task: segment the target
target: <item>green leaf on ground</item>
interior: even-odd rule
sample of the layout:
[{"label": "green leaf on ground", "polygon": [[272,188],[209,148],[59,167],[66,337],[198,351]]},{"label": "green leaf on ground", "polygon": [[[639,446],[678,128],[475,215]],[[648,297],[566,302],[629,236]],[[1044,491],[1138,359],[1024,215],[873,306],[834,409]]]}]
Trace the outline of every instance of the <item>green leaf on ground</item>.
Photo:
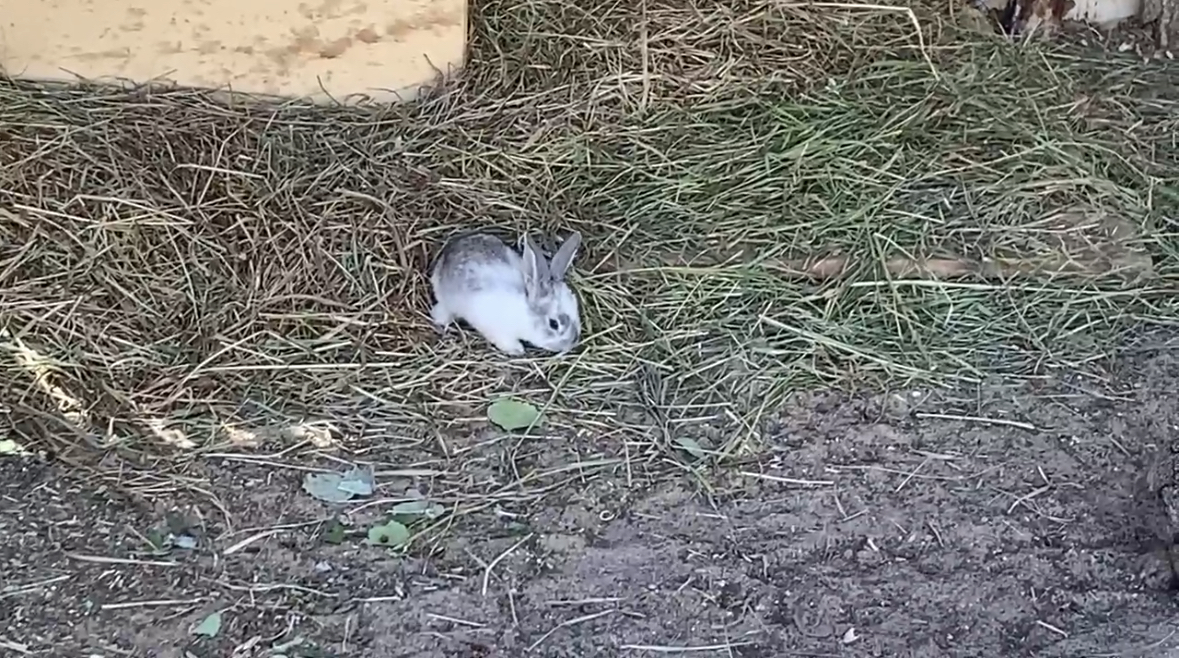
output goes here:
[{"label": "green leaf on ground", "polygon": [[368,496],[373,493],[375,486],[374,474],[371,467],[363,466],[354,467],[344,474],[338,488],[344,491],[360,496]]},{"label": "green leaf on ground", "polygon": [[334,519],[327,523],[321,535],[321,539],[326,543],[337,545],[341,544],[344,540],[346,531],[345,525],[337,519]]},{"label": "green leaf on ground", "polygon": [[531,532],[531,529],[529,525],[523,522],[517,521],[511,521],[506,524],[507,530],[513,535],[519,536]]},{"label": "green leaf on ground", "polygon": [[147,531],[146,538],[154,551],[165,551],[168,547],[167,539],[168,534],[164,528],[154,527]]},{"label": "green leaf on ground", "polygon": [[706,458],[707,454],[704,448],[695,440],[688,437],[678,437],[675,441],[677,446],[698,461],[702,461]]},{"label": "green leaf on ground", "polygon": [[431,520],[437,518],[445,513],[446,509],[441,505],[424,500],[415,500],[397,504],[390,511],[391,518],[400,523],[407,526],[423,520]]},{"label": "green leaf on ground", "polygon": [[411,539],[411,534],[406,526],[396,521],[388,521],[387,523],[376,525],[369,529],[366,542],[371,545],[390,547],[399,547],[405,545]]},{"label": "green leaf on ground", "polygon": [[513,431],[530,427],[539,419],[539,412],[536,407],[529,403],[508,398],[495,401],[488,407],[487,416],[492,423],[507,431]]},{"label": "green leaf on ground", "polygon": [[333,503],[341,503],[346,502],[356,496],[370,496],[374,489],[374,475],[370,467],[355,467],[344,473],[308,473],[303,480],[303,489],[311,496],[324,502]]},{"label": "green leaf on ground", "polygon": [[14,440],[9,439],[0,440],[0,455],[18,454],[22,454],[25,452],[21,445]]},{"label": "green leaf on ground", "polygon": [[355,495],[340,488],[343,477],[337,473],[307,473],[303,481],[303,489],[314,498],[329,503],[341,503],[349,500]]},{"label": "green leaf on ground", "polygon": [[219,634],[222,624],[222,613],[218,611],[210,614],[206,617],[192,630],[192,634],[196,635],[200,635],[211,638],[215,637]]},{"label": "green leaf on ground", "polygon": [[391,511],[392,515],[421,516],[432,519],[442,515],[446,511],[443,506],[435,503],[431,503],[425,500],[417,500],[400,503],[394,506]]},{"label": "green leaf on ground", "polygon": [[1179,201],[1179,188],[1169,186],[1161,185],[1156,187],[1155,188],[1156,194],[1167,197],[1170,201]]}]

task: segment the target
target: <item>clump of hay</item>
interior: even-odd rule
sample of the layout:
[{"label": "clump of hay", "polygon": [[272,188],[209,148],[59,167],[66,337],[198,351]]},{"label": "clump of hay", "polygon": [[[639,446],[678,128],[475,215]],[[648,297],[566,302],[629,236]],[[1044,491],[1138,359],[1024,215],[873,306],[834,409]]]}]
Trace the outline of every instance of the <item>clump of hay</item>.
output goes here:
[{"label": "clump of hay", "polygon": [[[1161,68],[1069,50],[1039,50],[956,29],[948,17],[930,10],[755,2],[576,3],[532,0],[478,5],[469,68],[461,79],[406,106],[365,110],[221,104],[194,90],[132,92],[0,82],[0,310],[3,322],[4,398],[24,413],[62,423],[61,391],[90,419],[79,431],[101,447],[145,435],[179,446],[209,445],[225,438],[218,430],[233,421],[318,418],[352,434],[376,437],[476,416],[491,396],[511,389],[601,437],[651,443],[650,426],[706,417],[733,422],[719,449],[731,453],[765,410],[801,384],[886,383],[1072,368],[1102,354],[1125,332],[1175,317],[1173,238],[1156,220],[1174,210],[1173,102],[1148,91],[1173,88]],[[576,228],[587,237],[574,280],[583,300],[587,341],[575,355],[506,361],[471,334],[438,338],[429,326],[426,264],[452,231],[480,226],[561,233]],[[1096,221],[1060,222],[1069,207]],[[23,367],[17,354],[37,354],[38,372]]]}]

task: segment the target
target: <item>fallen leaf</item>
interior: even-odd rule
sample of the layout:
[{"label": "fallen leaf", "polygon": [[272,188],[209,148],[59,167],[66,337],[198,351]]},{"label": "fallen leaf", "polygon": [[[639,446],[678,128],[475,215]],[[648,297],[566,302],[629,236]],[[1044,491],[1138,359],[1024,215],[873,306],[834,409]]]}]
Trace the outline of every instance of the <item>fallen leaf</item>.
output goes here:
[{"label": "fallen leaf", "polygon": [[705,459],[707,454],[703,447],[695,440],[688,437],[678,437],[675,441],[678,446],[694,458],[701,461]]},{"label": "fallen leaf", "polygon": [[390,519],[406,526],[410,526],[425,520],[432,520],[445,513],[445,509],[440,505],[414,502],[399,504],[390,511]]},{"label": "fallen leaf", "polygon": [[1159,186],[1155,188],[1156,193],[1165,196],[1172,201],[1179,201],[1179,188],[1168,186]]},{"label": "fallen leaf", "polygon": [[370,466],[356,466],[342,474],[338,473],[308,473],[304,478],[302,486],[305,491],[313,497],[319,500],[330,503],[341,503],[346,502],[356,496],[367,496],[372,494],[375,488],[374,474]]},{"label": "fallen leaf", "polygon": [[[287,642],[281,644],[277,644],[271,647],[271,651],[276,653],[271,654],[271,658],[284,658],[288,656],[291,658],[296,658],[299,656],[310,657],[313,653],[305,653],[300,647],[307,642],[300,636],[296,636],[295,638]],[[296,650],[287,654],[290,649]],[[312,649],[313,647],[309,646],[305,649]]]},{"label": "fallen leaf", "polygon": [[375,487],[373,468],[365,466],[354,467],[344,474],[338,486],[342,490],[360,496],[368,496],[372,494]]},{"label": "fallen leaf", "polygon": [[17,454],[23,454],[24,452],[23,448],[15,440],[5,439],[0,441],[0,455]]},{"label": "fallen leaf", "polygon": [[507,431],[513,431],[530,427],[539,419],[539,412],[536,407],[529,403],[509,398],[498,400],[490,405],[487,412],[487,416],[492,423]]},{"label": "fallen leaf", "polygon": [[859,637],[854,627],[849,627],[842,636],[842,642],[845,644],[849,644],[855,642]]},{"label": "fallen leaf", "polygon": [[218,611],[210,614],[206,617],[192,630],[192,634],[196,635],[200,635],[211,638],[217,636],[221,630],[222,622],[222,614]]},{"label": "fallen leaf", "polygon": [[425,500],[416,500],[397,504],[391,510],[391,514],[395,516],[421,516],[429,519],[433,519],[445,513],[445,508],[437,503],[432,504]]},{"label": "fallen leaf", "polygon": [[146,538],[154,551],[162,551],[167,548],[167,536],[163,530],[159,528],[152,528],[146,533]]},{"label": "fallen leaf", "polygon": [[406,526],[396,521],[388,521],[387,523],[373,526],[369,530],[367,534],[367,543],[371,545],[391,547],[397,547],[402,546],[410,541],[411,535]]},{"label": "fallen leaf", "polygon": [[340,488],[344,476],[337,473],[308,473],[303,479],[303,489],[314,498],[329,503],[342,503],[351,499],[355,494]]},{"label": "fallen leaf", "polygon": [[327,524],[321,536],[322,540],[326,543],[337,545],[342,543],[345,537],[345,526],[337,519]]},{"label": "fallen leaf", "polygon": [[507,530],[514,535],[523,535],[531,532],[530,526],[525,523],[518,521],[511,521],[506,524]]}]

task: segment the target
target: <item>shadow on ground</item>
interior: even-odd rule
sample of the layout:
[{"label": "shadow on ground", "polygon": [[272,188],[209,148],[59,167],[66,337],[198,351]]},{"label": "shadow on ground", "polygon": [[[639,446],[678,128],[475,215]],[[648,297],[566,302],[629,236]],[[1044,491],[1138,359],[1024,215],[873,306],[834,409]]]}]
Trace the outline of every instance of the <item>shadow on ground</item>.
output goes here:
[{"label": "shadow on ground", "polygon": [[[412,657],[677,655],[716,656],[1156,656],[1179,650],[1179,606],[1167,590],[1170,573],[1152,543],[1161,512],[1139,486],[1149,455],[1172,439],[1179,420],[1179,358],[1161,352],[1103,383],[1092,379],[1033,390],[980,389],[964,395],[911,392],[868,399],[826,394],[798,396],[765,429],[768,450],[756,462],[694,474],[687,470],[644,484],[628,481],[627,468],[568,468],[566,486],[491,500],[483,509],[462,515],[403,557],[348,536],[339,545],[325,542],[321,529],[333,513],[300,490],[301,468],[332,463],[291,453],[243,461],[207,456],[174,481],[175,493],[128,470],[119,483],[31,456],[0,460],[0,561],[5,573],[0,638],[20,655],[183,656],[351,656]],[[148,536],[171,512],[187,518],[198,547],[152,556]],[[463,459],[487,465],[486,478],[512,467],[508,445],[485,442]],[[347,517],[360,528],[381,516],[382,503],[353,505]],[[385,496],[423,482],[402,474],[377,476]],[[538,448],[541,461],[569,453],[576,440],[550,439]],[[222,627],[213,639],[191,633],[213,611],[222,611]],[[396,447],[369,452],[375,463],[406,463]]]}]

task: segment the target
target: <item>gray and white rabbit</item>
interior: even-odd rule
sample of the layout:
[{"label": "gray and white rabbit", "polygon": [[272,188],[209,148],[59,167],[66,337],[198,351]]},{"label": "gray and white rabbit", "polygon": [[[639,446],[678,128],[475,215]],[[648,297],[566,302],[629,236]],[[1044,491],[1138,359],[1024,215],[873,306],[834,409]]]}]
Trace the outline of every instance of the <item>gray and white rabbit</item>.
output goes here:
[{"label": "gray and white rabbit", "polygon": [[431,281],[436,302],[431,311],[433,322],[442,332],[456,319],[463,319],[500,351],[515,356],[524,354],[524,341],[549,352],[565,353],[578,344],[581,331],[578,301],[565,279],[581,242],[581,234],[575,232],[564,241],[550,261],[546,260],[526,234],[522,238],[522,255],[493,235],[482,233],[470,233],[455,237],[442,248],[431,273]]}]

